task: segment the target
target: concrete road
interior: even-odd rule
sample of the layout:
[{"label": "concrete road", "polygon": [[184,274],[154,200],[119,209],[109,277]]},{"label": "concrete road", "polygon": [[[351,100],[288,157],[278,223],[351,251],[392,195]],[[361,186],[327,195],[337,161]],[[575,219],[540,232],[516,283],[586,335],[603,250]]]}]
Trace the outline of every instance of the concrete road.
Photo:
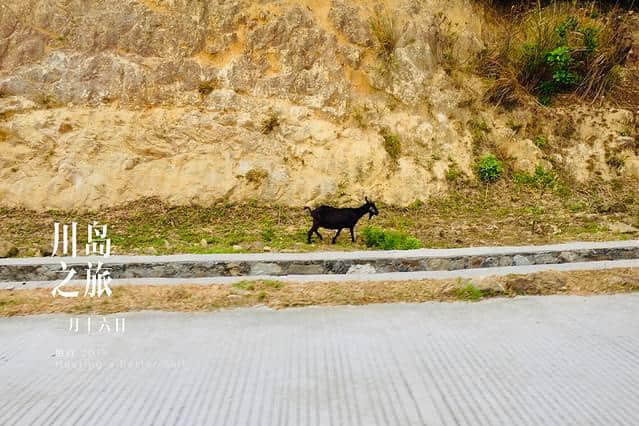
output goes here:
[{"label": "concrete road", "polygon": [[[49,315],[0,319],[0,425],[28,424],[92,424],[337,425],[454,425],[639,425],[639,294],[595,297],[527,297],[471,303],[398,304],[282,310],[251,309],[195,314],[149,312],[100,316]],[[86,326],[91,318],[91,334]]]}]

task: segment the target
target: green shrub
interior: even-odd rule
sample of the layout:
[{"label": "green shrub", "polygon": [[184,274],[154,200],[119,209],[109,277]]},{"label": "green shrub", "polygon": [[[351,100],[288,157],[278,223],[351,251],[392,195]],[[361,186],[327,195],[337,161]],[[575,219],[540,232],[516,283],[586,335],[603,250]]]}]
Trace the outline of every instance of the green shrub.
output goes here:
[{"label": "green shrub", "polygon": [[540,98],[540,102],[545,105],[550,104],[553,95],[560,92],[567,91],[575,86],[582,78],[578,73],[572,70],[574,62],[571,48],[563,45],[551,51],[546,54],[546,63],[552,74],[552,78],[540,83],[538,90]]},{"label": "green shrub", "polygon": [[367,227],[362,230],[362,232],[365,242],[368,247],[373,247],[380,248],[384,250],[404,250],[417,249],[421,247],[421,244],[419,240],[402,232],[391,230],[386,230],[376,227]]},{"label": "green shrub", "polygon": [[565,41],[567,35],[569,31],[573,31],[577,28],[578,24],[577,20],[574,16],[570,16],[567,18],[557,26],[556,31],[557,35],[559,36],[561,40]]},{"label": "green shrub", "polygon": [[542,166],[537,166],[535,170],[534,174],[523,173],[519,173],[515,174],[514,179],[515,183],[530,185],[542,189],[548,188],[553,189],[557,187],[558,183],[556,176],[550,171],[545,170]]},{"label": "green shrub", "polygon": [[486,183],[490,183],[494,182],[500,178],[504,171],[502,162],[497,159],[493,154],[488,154],[479,159],[477,166],[477,172],[481,181]]},{"label": "green shrub", "polygon": [[599,42],[598,37],[601,29],[590,27],[586,27],[588,28],[584,28],[583,34],[584,38],[584,43],[586,50],[589,54],[593,54],[599,46]]}]

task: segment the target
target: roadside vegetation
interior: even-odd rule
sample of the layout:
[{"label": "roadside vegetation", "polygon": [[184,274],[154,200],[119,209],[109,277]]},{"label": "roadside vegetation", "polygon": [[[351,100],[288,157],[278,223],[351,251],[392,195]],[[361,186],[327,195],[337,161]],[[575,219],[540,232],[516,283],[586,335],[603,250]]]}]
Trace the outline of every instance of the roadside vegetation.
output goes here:
[{"label": "roadside vegetation", "polygon": [[494,297],[510,297],[521,295],[573,294],[578,295],[609,294],[639,291],[639,275],[636,269],[617,269],[613,270],[562,272],[545,272],[527,275],[514,275],[499,277],[489,277],[476,281],[456,279],[440,280],[362,282],[331,282],[301,283],[274,281],[242,281],[232,285],[134,286],[114,286],[112,296],[99,298],[52,298],[49,289],[22,290],[0,290],[0,317],[62,312],[77,314],[91,313],[104,314],[129,311],[152,310],[177,311],[212,311],[223,309],[257,306],[267,306],[275,309],[315,305],[359,305],[377,303],[444,301],[458,301],[475,302]]},{"label": "roadside vegetation", "polygon": [[504,167],[502,162],[497,159],[493,154],[487,154],[480,158],[478,162],[476,167],[476,171],[478,176],[481,181],[487,183],[491,183],[496,181],[500,178],[504,171]]},{"label": "roadside vegetation", "polygon": [[590,100],[601,99],[624,82],[622,69],[632,45],[631,28],[620,16],[626,12],[615,7],[605,10],[598,8],[599,2],[538,1],[535,7],[527,8],[525,3],[516,4],[503,16],[495,17],[496,23],[493,43],[479,58],[478,71],[494,81],[486,96],[489,101],[506,105],[524,104],[528,96],[533,95],[542,105],[551,105],[558,94],[570,94]]},{"label": "roadside vegetation", "polygon": [[362,233],[365,243],[369,247],[385,250],[404,250],[417,249],[421,247],[420,241],[413,237],[399,231],[385,230],[378,227],[369,226],[362,229]]},{"label": "roadside vegetation", "polygon": [[[86,224],[95,220],[109,225],[108,232],[114,254],[151,254],[342,250],[461,247],[465,246],[542,244],[556,242],[630,239],[639,237],[639,195],[634,187],[627,182],[616,180],[611,183],[595,182],[586,186],[576,186],[566,182],[562,176],[538,167],[533,174],[513,173],[505,167],[500,178],[490,183],[457,179],[450,182],[450,188],[445,194],[423,201],[417,200],[408,207],[394,207],[376,203],[381,213],[371,220],[364,218],[355,230],[356,244],[351,243],[348,237],[339,238],[336,245],[329,244],[334,231],[319,229],[325,240],[306,245],[306,234],[311,225],[308,213],[301,208],[261,204],[256,202],[241,204],[220,203],[207,206],[170,206],[156,199],[147,199],[94,212],[52,211],[36,212],[24,209],[0,208],[0,242],[13,246],[12,255],[22,257],[48,254],[52,246],[54,221],[66,224],[78,222],[78,242],[86,239]],[[357,202],[336,202],[332,204],[355,206]]]}]

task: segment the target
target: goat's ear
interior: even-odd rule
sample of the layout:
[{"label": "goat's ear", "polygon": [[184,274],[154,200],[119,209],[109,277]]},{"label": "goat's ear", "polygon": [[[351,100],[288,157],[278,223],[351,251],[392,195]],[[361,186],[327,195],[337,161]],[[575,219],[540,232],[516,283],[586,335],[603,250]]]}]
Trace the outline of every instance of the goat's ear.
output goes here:
[{"label": "goat's ear", "polygon": [[371,202],[369,201],[367,196],[365,196],[365,200],[367,203]]}]

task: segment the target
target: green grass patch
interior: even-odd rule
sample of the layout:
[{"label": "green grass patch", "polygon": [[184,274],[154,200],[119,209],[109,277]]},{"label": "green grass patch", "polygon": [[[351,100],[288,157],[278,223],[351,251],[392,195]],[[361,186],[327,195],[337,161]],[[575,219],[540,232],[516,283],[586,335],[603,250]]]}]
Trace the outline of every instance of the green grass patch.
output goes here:
[{"label": "green grass patch", "polygon": [[421,248],[421,242],[416,238],[402,232],[393,230],[385,230],[381,228],[369,226],[363,229],[362,233],[364,237],[365,243],[368,247],[373,247],[385,250],[408,250]]},{"label": "green grass patch", "polygon": [[281,281],[273,280],[264,280],[260,281],[261,286],[265,288],[276,289],[280,289],[283,287],[283,283]]},{"label": "green grass patch", "polygon": [[558,180],[554,173],[545,169],[541,166],[537,166],[534,173],[530,174],[523,172],[516,173],[513,178],[515,183],[529,185],[541,189],[556,189],[559,184]]},{"label": "green grass patch", "polygon": [[482,290],[476,287],[472,282],[468,282],[466,286],[456,289],[455,295],[458,299],[475,302],[480,300],[483,298],[483,294]]},{"label": "green grass patch", "polygon": [[232,284],[233,287],[239,289],[247,291],[251,291],[255,290],[255,281],[253,281],[244,280]]}]

